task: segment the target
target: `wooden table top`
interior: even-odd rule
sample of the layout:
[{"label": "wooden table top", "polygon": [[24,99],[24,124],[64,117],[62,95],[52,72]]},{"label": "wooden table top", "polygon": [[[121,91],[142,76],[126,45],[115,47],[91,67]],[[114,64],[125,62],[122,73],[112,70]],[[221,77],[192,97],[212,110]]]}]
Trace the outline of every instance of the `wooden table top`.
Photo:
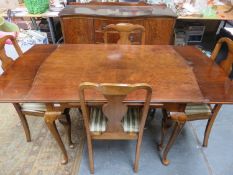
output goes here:
[{"label": "wooden table top", "polygon": [[[11,68],[0,77],[0,102],[79,102],[79,96],[78,94],[79,84],[86,81],[98,83],[148,83],[153,87],[152,103],[179,103],[198,102],[221,103],[233,103],[233,85],[225,75],[222,69],[201,53],[200,51],[193,47],[153,46],[146,45],[142,46],[110,45],[36,45],[21,57],[15,61]],[[130,94],[127,100],[131,102],[141,102],[144,98],[144,94],[140,92]],[[87,92],[87,99],[94,101],[102,101],[104,97],[94,92]]]}]

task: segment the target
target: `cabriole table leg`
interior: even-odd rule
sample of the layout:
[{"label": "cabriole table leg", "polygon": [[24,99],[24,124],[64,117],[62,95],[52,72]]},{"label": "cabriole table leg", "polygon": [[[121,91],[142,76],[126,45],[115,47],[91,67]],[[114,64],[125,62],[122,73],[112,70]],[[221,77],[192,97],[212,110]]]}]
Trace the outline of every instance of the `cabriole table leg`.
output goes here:
[{"label": "cabriole table leg", "polygon": [[53,136],[58,144],[63,154],[64,159],[63,159],[61,163],[64,164],[66,164],[68,161],[68,156],[64,145],[62,141],[56,126],[55,122],[59,117],[61,114],[61,112],[46,112],[45,115],[44,119],[47,126]]},{"label": "cabriole table leg", "polygon": [[168,165],[170,162],[167,158],[168,152],[169,152],[177,137],[178,137],[182,130],[187,120],[187,116],[183,113],[176,113],[173,115],[171,115],[172,120],[176,122],[174,127],[174,131],[173,129],[172,134],[163,152],[162,158],[162,162],[164,165]]}]

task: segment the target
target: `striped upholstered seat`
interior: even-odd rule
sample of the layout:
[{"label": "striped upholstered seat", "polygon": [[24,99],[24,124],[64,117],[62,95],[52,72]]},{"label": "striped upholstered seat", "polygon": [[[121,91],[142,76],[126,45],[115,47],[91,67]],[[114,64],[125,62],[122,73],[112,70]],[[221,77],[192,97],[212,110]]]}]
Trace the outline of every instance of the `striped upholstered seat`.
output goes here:
[{"label": "striped upholstered seat", "polygon": [[211,114],[211,110],[210,107],[206,104],[188,104],[186,107],[185,112],[188,117],[196,117],[194,116],[199,117],[201,118],[205,116],[208,118]]},{"label": "striped upholstered seat", "polygon": [[[90,123],[90,131],[93,132],[102,132],[106,131],[106,127],[107,119],[104,115],[102,111],[101,107],[92,107],[90,110],[90,114],[91,118]],[[123,125],[124,132],[139,132],[139,121],[140,109],[138,108],[129,108],[127,113],[122,120],[122,127]]]},{"label": "striped upholstered seat", "polygon": [[[46,105],[43,103],[22,103],[20,104],[21,108],[21,111],[28,112],[46,112],[47,108],[46,110]],[[55,102],[54,107],[60,107],[60,104],[56,104]]]},{"label": "striped upholstered seat", "polygon": [[22,103],[20,104],[21,108],[22,111],[33,112],[45,112],[46,110],[46,105],[43,103]]}]

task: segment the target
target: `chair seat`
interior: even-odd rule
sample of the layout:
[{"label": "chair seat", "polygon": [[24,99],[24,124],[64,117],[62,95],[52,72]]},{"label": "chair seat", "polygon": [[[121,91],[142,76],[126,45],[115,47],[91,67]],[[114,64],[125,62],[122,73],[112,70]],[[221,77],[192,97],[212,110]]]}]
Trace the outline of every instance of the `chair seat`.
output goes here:
[{"label": "chair seat", "polygon": [[206,104],[188,104],[186,107],[185,112],[188,117],[206,118],[208,118],[211,114],[211,108]]},{"label": "chair seat", "polygon": [[21,108],[22,111],[33,112],[45,112],[46,110],[46,105],[43,103],[22,103],[20,104]]},{"label": "chair seat", "polygon": [[[106,127],[107,119],[104,115],[102,111],[101,107],[92,107],[90,110],[90,118],[91,116],[90,123],[90,131],[93,132],[102,132],[106,131]],[[126,132],[139,132],[139,122],[140,108],[129,108],[127,113],[122,120],[122,125],[125,133]]]}]

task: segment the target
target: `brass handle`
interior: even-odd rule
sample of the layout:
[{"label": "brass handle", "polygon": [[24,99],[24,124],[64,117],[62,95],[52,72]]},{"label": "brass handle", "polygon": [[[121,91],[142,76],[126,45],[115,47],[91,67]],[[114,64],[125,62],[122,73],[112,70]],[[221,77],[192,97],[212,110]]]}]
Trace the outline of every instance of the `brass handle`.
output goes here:
[{"label": "brass handle", "polygon": [[132,43],[134,40],[134,36],[132,34],[129,36],[129,39]]},{"label": "brass handle", "polygon": [[107,23],[102,23],[101,25],[101,29],[104,30],[105,30],[105,28],[107,25]]}]

